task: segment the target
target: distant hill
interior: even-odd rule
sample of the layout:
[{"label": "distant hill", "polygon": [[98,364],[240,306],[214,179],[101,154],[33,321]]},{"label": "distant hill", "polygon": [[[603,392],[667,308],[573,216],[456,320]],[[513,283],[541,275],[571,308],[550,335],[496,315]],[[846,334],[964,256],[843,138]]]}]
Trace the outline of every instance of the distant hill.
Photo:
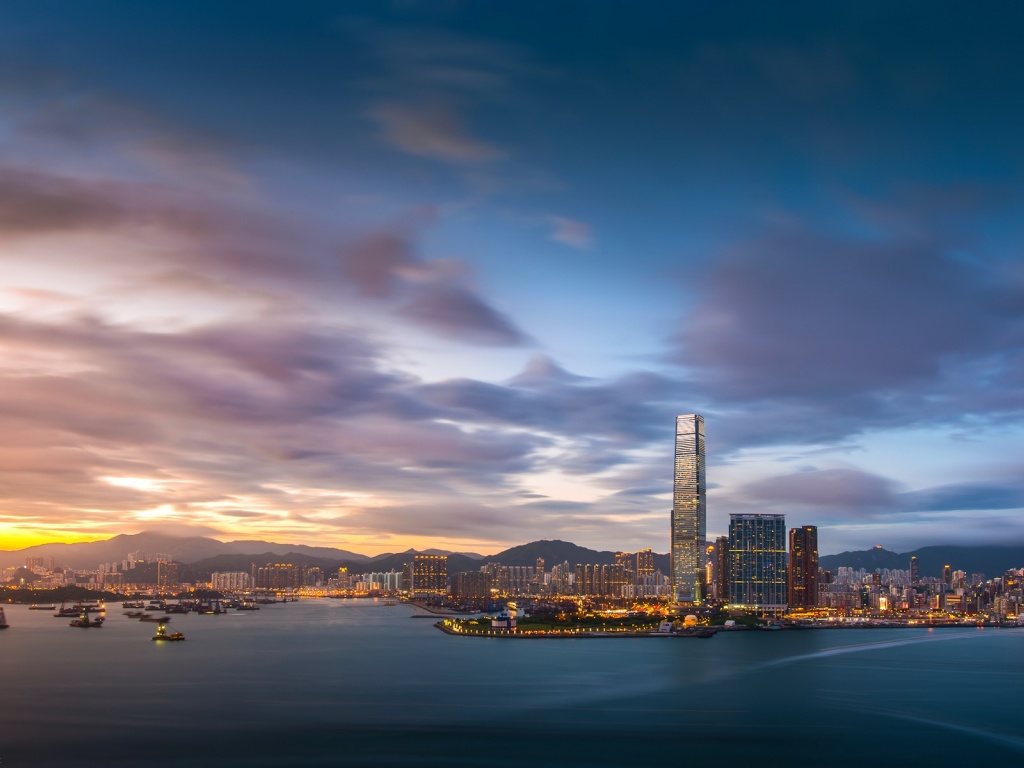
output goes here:
[{"label": "distant hill", "polygon": [[1000,576],[1008,569],[1024,567],[1024,545],[1007,546],[929,546],[905,553],[896,553],[876,547],[870,550],[847,552],[819,557],[819,563],[824,569],[835,571],[840,565],[870,571],[883,568],[909,570],[910,556],[917,556],[919,572],[922,577],[940,577],[945,564],[949,564],[953,570],[962,570],[968,573],[983,573],[989,578]]},{"label": "distant hill", "polygon": [[[213,571],[249,571],[253,562],[258,566],[273,562],[285,562],[321,567],[327,573],[343,566],[355,573],[401,570],[417,551],[412,549],[399,553],[386,553],[372,557],[340,549],[249,540],[224,542],[208,537],[177,537],[151,532],[124,534],[101,541],[70,544],[58,543],[41,545],[13,551],[0,551],[0,568],[24,565],[27,557],[38,556],[47,561],[52,556],[56,565],[82,569],[95,569],[100,563],[121,562],[132,552],[145,551],[149,557],[162,552],[188,567],[182,571],[183,580],[206,580]],[[547,567],[568,561],[571,566],[578,564],[614,564],[614,552],[593,550],[560,540],[541,540],[513,547],[493,555],[482,555],[474,552],[450,553],[435,549],[423,550],[423,554],[447,554],[449,574],[478,569],[487,562],[534,567],[538,557],[543,558]],[[655,554],[655,567],[668,574],[670,556],[666,554]]]},{"label": "distant hill", "polygon": [[208,537],[179,537],[150,532],[143,532],[138,534],[121,534],[106,540],[71,544],[57,543],[40,545],[12,551],[0,551],[0,568],[23,565],[27,557],[34,556],[43,557],[46,562],[53,556],[56,565],[84,569],[94,569],[102,562],[121,562],[131,553],[142,550],[151,556],[157,553],[168,553],[176,562],[191,563],[224,554],[262,555],[269,552],[275,557],[290,553],[299,553],[309,556],[354,562],[369,561],[367,556],[339,549],[258,541],[240,541],[224,542]]}]

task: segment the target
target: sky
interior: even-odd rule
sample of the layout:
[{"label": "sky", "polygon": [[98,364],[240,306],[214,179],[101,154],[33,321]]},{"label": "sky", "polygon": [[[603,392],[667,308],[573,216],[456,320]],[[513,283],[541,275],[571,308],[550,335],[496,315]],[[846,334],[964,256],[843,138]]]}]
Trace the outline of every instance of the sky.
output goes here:
[{"label": "sky", "polygon": [[88,3],[39,1],[0,8],[0,524],[0,549],[148,531],[336,546],[368,554],[428,547],[487,553],[543,537],[600,549],[668,551],[675,415],[700,412],[706,420],[708,537],[727,533],[729,513],[785,513],[788,525],[817,525],[822,554],[879,545],[901,552],[931,544],[1024,542],[1024,55],[1021,4],[608,2]]}]

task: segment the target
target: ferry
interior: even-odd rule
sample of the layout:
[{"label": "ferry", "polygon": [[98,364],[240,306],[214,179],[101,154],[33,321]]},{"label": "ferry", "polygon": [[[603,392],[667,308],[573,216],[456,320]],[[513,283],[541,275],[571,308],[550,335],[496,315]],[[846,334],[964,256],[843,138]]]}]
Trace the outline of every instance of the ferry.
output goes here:
[{"label": "ferry", "polygon": [[185,640],[185,636],[180,632],[168,633],[165,624],[161,622],[158,626],[156,634],[152,639],[154,641],[181,641]]}]

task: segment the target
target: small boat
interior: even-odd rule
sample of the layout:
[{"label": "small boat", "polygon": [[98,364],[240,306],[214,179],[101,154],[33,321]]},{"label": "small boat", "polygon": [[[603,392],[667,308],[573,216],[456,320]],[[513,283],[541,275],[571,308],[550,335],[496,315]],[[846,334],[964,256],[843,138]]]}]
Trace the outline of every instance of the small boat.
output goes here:
[{"label": "small boat", "polygon": [[132,611],[128,611],[123,614],[128,617],[137,619],[142,618],[146,614],[142,611],[134,610]]},{"label": "small boat", "polygon": [[140,609],[144,608],[145,604],[142,600],[130,600],[122,603],[122,608],[136,609]]},{"label": "small boat", "polygon": [[255,611],[260,610],[259,605],[252,601],[242,601],[237,606],[236,610],[241,611]]},{"label": "small boat", "polygon": [[160,616],[160,617],[149,615],[143,615],[140,619],[141,622],[160,623],[165,623],[171,620],[171,616]]},{"label": "small boat", "polygon": [[90,619],[87,611],[83,610],[78,618],[72,620],[68,625],[72,627],[85,628],[101,628],[104,621],[104,617],[98,617],[95,619]]},{"label": "small boat", "polygon": [[168,633],[166,625],[161,622],[158,626],[156,634],[152,639],[154,641],[181,641],[185,640],[185,636],[180,632]]},{"label": "small boat", "polygon": [[396,600],[390,599],[384,601],[384,605],[387,606],[395,606],[398,604]]},{"label": "small boat", "polygon": [[7,621],[5,616],[4,609],[0,606],[0,629],[6,629],[9,625]]},{"label": "small boat", "polygon": [[55,604],[32,604],[29,606],[29,610],[56,610]]}]

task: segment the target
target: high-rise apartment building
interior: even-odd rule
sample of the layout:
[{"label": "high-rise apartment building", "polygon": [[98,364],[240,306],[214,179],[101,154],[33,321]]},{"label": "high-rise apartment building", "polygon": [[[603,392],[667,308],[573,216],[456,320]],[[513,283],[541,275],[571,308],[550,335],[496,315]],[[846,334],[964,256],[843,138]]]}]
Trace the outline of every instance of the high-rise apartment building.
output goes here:
[{"label": "high-rise apartment building", "polygon": [[818,603],[818,551],[816,526],[803,526],[789,530],[788,604],[790,608],[814,608]]},{"label": "high-rise apartment building", "polygon": [[680,602],[700,602],[702,598],[702,587],[705,556],[703,542],[706,536],[706,486],[704,420],[699,414],[677,415],[676,425],[673,503],[671,518],[671,575],[673,598]]},{"label": "high-rise apartment building", "polygon": [[762,614],[777,614],[785,611],[787,598],[786,579],[787,565],[785,515],[759,514],[731,514],[729,526],[730,577],[729,602],[731,606],[755,611]]},{"label": "high-rise apartment building", "polygon": [[158,561],[158,586],[161,588],[175,588],[179,586],[178,564],[173,562],[165,561]]},{"label": "high-rise apartment building", "polygon": [[414,596],[444,595],[448,592],[447,577],[447,555],[437,555],[415,554],[412,563],[412,578],[411,590]]}]

